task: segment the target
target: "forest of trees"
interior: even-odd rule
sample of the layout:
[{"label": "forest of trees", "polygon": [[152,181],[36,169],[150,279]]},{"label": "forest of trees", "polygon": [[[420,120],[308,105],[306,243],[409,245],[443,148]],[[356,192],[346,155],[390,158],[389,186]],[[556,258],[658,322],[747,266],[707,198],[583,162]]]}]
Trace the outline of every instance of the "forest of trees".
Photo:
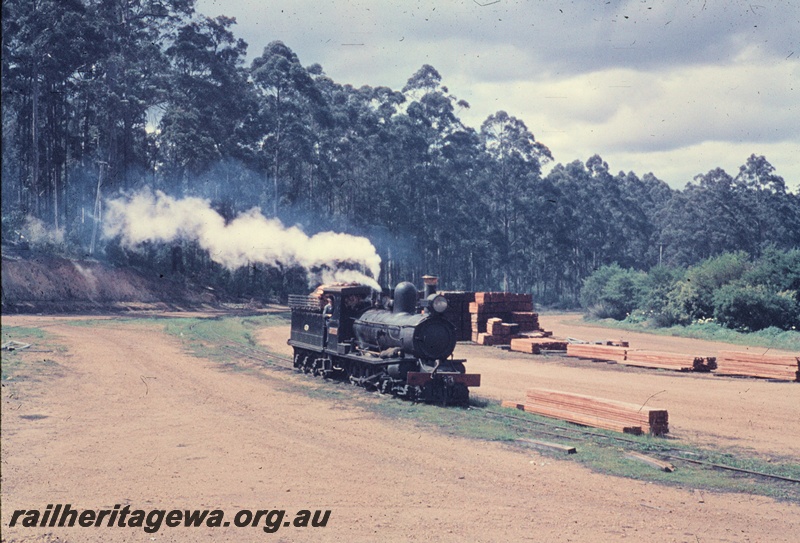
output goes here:
[{"label": "forest of trees", "polygon": [[[437,273],[449,289],[531,291],[541,304],[578,304],[584,280],[605,265],[646,272],[655,267],[687,267],[723,253],[740,251],[755,261],[767,251],[788,251],[800,247],[800,200],[764,156],[751,155],[735,174],[715,168],[688,181],[684,190],[674,190],[651,173],[613,172],[600,155],[556,164],[544,176],[542,166],[555,159],[522,120],[498,110],[477,129],[464,125],[458,114],[470,106],[452,94],[435,68],[424,64],[401,89],[350,85],[332,80],[319,65],[303,66],[295,53],[277,37],[247,66],[247,45],[235,35],[235,21],[224,16],[209,18],[194,12],[194,0],[4,0],[2,7],[2,227],[4,242],[35,226],[48,232],[48,243],[66,253],[169,269],[174,248],[149,247],[146,255],[133,255],[98,235],[104,199],[147,187],[175,196],[203,196],[227,219],[258,205],[264,213],[313,232],[331,229],[368,237],[383,257],[382,285]],[[183,246],[181,274],[242,292],[254,289],[280,295],[298,283],[286,280],[287,270],[254,268],[230,275],[190,246]]]}]

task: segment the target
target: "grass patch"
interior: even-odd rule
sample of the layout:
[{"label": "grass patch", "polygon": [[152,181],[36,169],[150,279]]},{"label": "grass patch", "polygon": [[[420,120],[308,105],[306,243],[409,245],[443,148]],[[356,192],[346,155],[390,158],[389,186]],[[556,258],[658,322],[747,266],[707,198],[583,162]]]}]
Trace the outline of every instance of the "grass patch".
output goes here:
[{"label": "grass patch", "polygon": [[2,343],[13,341],[32,344],[28,349],[9,351],[4,350],[0,356],[0,378],[3,382],[10,381],[18,381],[26,379],[34,379],[51,372],[59,365],[46,356],[50,352],[54,353],[65,352],[65,348],[57,343],[52,335],[39,328],[11,326],[2,326]]},{"label": "grass patch", "polygon": [[[486,412],[512,416],[519,419],[519,428],[528,428],[530,433],[535,436],[543,431],[549,433],[538,437],[543,440],[574,446],[578,449],[578,453],[567,457],[601,473],[674,486],[716,491],[751,493],[789,501],[800,502],[800,484],[720,469],[681,460],[682,458],[800,480],[800,465],[795,458],[764,458],[754,452],[742,451],[730,451],[723,453],[667,438],[626,435],[595,428],[586,429],[572,424],[511,409],[504,409],[495,404],[486,408]],[[636,460],[626,458],[625,452],[638,452],[676,465],[675,472],[665,472]],[[546,456],[564,458],[563,454],[544,451],[538,451]]]},{"label": "grass patch", "polygon": [[251,333],[258,328],[285,325],[289,322],[283,314],[271,314],[251,317],[226,317],[169,319],[164,325],[164,329],[167,334],[180,337],[192,354],[218,361],[227,361],[231,359],[231,353],[225,349],[223,345],[236,345],[250,347],[258,345]]},{"label": "grass patch", "polygon": [[0,334],[2,337],[2,343],[6,343],[8,341],[17,341],[25,343],[29,343],[42,342],[51,337],[47,332],[39,328],[12,326],[3,326]]}]

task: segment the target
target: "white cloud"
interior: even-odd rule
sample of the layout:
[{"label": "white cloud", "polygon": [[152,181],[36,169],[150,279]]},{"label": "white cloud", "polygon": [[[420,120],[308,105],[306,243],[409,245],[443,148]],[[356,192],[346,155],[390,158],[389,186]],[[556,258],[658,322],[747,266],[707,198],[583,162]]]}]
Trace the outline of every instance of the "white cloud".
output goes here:
[{"label": "white cloud", "polygon": [[743,0],[713,2],[701,0],[549,1],[503,0],[494,4],[481,0],[416,1],[316,0],[276,0],[266,3],[255,0],[200,0],[197,10],[208,15],[226,14],[238,17],[236,32],[250,43],[250,56],[257,56],[272,40],[281,40],[296,52],[305,66],[318,62],[337,83],[400,88],[423,63],[435,66],[452,93],[472,104],[461,116],[475,128],[489,115],[501,109],[523,120],[535,135],[553,151],[559,163],[600,154],[615,169],[650,171],[675,186],[682,186],[692,176],[729,163],[735,156],[734,170],[753,152],[765,155],[792,187],[800,183],[800,162],[796,158],[800,142],[800,67],[800,32],[800,3],[790,0],[756,4]]},{"label": "white cloud", "polygon": [[764,154],[793,187],[800,181],[800,167],[796,157],[800,147],[800,105],[796,104],[798,68],[790,63],[767,63],[746,55],[727,66],[691,66],[653,72],[613,69],[539,82],[518,81],[513,84],[484,83],[474,86],[474,95],[466,97],[474,106],[464,117],[475,127],[498,106],[523,120],[539,140],[549,146],[558,162],[568,162],[598,153],[608,161],[612,155],[622,161],[611,166],[616,169],[650,171],[675,186],[681,186],[693,176],[719,166],[728,165],[736,170],[751,153]]}]

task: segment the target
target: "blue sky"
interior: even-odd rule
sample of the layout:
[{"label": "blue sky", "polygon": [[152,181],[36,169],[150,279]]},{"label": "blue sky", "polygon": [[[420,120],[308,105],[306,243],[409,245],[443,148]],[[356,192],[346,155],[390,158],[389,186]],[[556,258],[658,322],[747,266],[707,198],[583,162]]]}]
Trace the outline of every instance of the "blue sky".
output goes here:
[{"label": "blue sky", "polygon": [[756,3],[736,0],[526,1],[500,0],[405,1],[277,0],[199,0],[198,12],[210,16],[225,15],[237,18],[236,34],[247,41],[250,59],[259,55],[269,42],[280,39],[296,53],[304,65],[318,64],[339,84],[387,86],[399,90],[424,63],[436,68],[452,94],[471,103],[459,116],[476,129],[486,117],[501,109],[524,121],[534,136],[552,150],[556,162],[565,163],[599,154],[613,171],[652,172],[675,188],[682,188],[695,176],[720,166],[733,176],[751,154],[765,155],[794,191],[800,188],[800,2],[789,0]]}]

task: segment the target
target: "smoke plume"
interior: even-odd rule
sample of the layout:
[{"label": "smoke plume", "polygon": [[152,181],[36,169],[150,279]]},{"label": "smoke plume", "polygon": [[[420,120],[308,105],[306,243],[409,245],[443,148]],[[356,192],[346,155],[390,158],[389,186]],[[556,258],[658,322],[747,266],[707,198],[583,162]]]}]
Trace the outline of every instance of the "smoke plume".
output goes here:
[{"label": "smoke plume", "polygon": [[[162,193],[145,191],[129,197],[107,201],[107,213],[103,221],[104,235],[111,238],[119,236],[124,246],[132,248],[146,241],[167,243],[179,240],[195,241],[209,253],[211,259],[230,270],[254,263],[273,265],[299,265],[307,270],[310,281],[317,280],[324,283],[357,281],[380,289],[375,277],[379,275],[381,259],[368,239],[341,233],[324,232],[309,236],[297,227],[287,227],[279,220],[264,217],[256,207],[228,222],[210,206],[208,200],[192,197],[176,199]],[[354,265],[367,273],[353,269]]]},{"label": "smoke plume", "polygon": [[41,220],[31,215],[27,215],[21,229],[21,240],[25,240],[35,246],[42,245],[62,245],[64,242],[64,229],[54,229],[50,228]]}]

